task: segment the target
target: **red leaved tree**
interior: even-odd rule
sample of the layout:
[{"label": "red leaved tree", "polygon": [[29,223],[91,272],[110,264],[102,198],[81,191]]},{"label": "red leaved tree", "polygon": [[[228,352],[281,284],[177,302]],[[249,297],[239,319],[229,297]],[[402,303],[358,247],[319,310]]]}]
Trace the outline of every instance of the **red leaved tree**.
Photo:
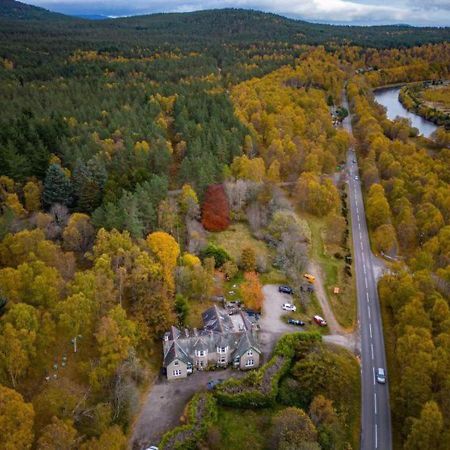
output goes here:
[{"label": "red leaved tree", "polygon": [[229,202],[222,184],[217,184],[215,185],[210,185],[207,189],[202,207],[202,225],[209,231],[222,231],[228,228],[230,221],[230,215]]}]

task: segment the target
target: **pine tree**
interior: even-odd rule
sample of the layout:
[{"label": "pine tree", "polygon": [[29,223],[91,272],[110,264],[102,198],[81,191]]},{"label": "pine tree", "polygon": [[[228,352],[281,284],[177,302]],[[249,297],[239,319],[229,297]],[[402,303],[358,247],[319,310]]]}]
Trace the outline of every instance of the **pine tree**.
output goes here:
[{"label": "pine tree", "polygon": [[51,164],[47,171],[44,185],[43,198],[44,204],[48,207],[55,203],[60,203],[66,205],[70,203],[72,189],[70,180],[59,164]]}]

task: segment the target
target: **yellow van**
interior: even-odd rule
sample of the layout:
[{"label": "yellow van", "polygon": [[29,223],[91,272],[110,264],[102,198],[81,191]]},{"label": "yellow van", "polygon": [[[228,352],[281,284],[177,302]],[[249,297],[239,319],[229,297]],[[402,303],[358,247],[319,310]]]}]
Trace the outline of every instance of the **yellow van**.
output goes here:
[{"label": "yellow van", "polygon": [[304,278],[306,278],[308,282],[313,283],[315,282],[315,277],[313,275],[306,273],[304,274]]}]

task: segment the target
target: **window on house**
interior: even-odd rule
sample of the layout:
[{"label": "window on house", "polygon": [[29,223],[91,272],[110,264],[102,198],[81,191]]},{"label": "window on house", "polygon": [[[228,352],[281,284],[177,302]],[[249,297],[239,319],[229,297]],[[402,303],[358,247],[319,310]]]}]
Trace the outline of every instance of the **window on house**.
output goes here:
[{"label": "window on house", "polygon": [[178,361],[174,361],[174,365],[177,366],[179,365],[179,362]]},{"label": "window on house", "polygon": [[220,363],[226,363],[226,358],[225,357],[221,357],[220,359]]},{"label": "window on house", "polygon": [[250,367],[254,365],[254,360],[252,359],[248,359],[245,364],[245,366]]},{"label": "window on house", "polygon": [[204,362],[202,361],[199,362],[201,368],[202,367],[204,366]]},{"label": "window on house", "polygon": [[252,349],[249,349],[247,352],[247,356],[253,356],[253,352]]},{"label": "window on house", "polygon": [[177,369],[173,370],[173,376],[178,377],[176,376],[181,376],[182,371],[180,369]]},{"label": "window on house", "polygon": [[196,352],[196,356],[201,357],[205,356],[206,355],[206,351],[204,350],[197,350]]},{"label": "window on house", "polygon": [[227,349],[227,347],[217,347],[217,352],[220,353],[226,353]]}]

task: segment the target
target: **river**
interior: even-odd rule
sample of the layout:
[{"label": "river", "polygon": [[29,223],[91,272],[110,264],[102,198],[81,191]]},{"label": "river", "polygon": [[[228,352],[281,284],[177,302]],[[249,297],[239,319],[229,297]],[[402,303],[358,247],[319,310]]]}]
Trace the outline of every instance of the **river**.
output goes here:
[{"label": "river", "polygon": [[387,111],[387,117],[392,120],[396,118],[397,116],[410,119],[412,126],[418,129],[420,134],[424,135],[425,137],[429,137],[438,127],[433,123],[412,112],[408,111],[401,103],[398,98],[401,87],[390,87],[388,88],[382,88],[374,91],[374,95],[377,102],[385,107]]}]

